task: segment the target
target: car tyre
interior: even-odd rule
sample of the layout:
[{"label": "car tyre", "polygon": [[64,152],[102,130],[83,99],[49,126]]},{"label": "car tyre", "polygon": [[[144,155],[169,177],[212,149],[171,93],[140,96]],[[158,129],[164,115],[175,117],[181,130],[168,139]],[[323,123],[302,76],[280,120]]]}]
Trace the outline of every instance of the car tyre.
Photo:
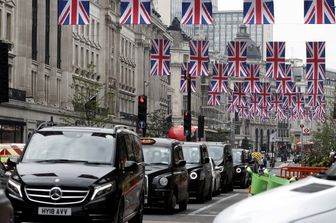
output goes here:
[{"label": "car tyre", "polygon": [[143,216],[144,206],[144,202],[143,195],[140,203],[140,206],[139,206],[137,214],[131,219],[127,222],[132,223],[142,223],[143,221]]}]

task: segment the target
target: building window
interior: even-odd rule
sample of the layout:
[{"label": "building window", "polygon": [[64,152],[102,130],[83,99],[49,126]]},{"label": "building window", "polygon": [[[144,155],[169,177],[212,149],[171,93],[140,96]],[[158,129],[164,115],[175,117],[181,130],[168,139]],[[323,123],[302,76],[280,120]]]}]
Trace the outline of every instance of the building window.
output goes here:
[{"label": "building window", "polygon": [[121,55],[124,56],[124,38],[122,38],[121,41]]},{"label": "building window", "polygon": [[45,75],[45,84],[44,88],[45,92],[44,91],[45,95],[45,102],[48,103],[49,103],[49,83],[50,79],[48,75]]},{"label": "building window", "polygon": [[31,96],[35,99],[37,95],[37,72],[33,71],[31,73]]},{"label": "building window", "polygon": [[99,54],[97,54],[96,57],[96,72],[98,75],[99,71]]},{"label": "building window", "polygon": [[75,51],[74,58],[75,56],[74,60],[74,64],[77,66],[79,66],[78,61],[78,45],[75,45]]},{"label": "building window", "polygon": [[57,79],[56,87],[57,95],[57,104],[60,105],[61,105],[61,79]]},{"label": "building window", "polygon": [[240,135],[240,127],[241,126],[237,125],[235,127],[235,133],[236,135]]},{"label": "building window", "polygon": [[12,20],[12,15],[9,13],[7,13],[7,17],[6,20],[7,18],[6,23],[7,21],[6,28],[6,39],[9,41],[11,41],[11,38],[12,34],[11,36],[12,28],[11,30],[12,26],[11,28]]},{"label": "building window", "polygon": [[100,26],[99,22],[97,22],[96,27],[97,33],[96,38],[96,42],[99,43],[99,38]]},{"label": "building window", "polygon": [[[57,68],[61,69],[61,48],[62,44],[61,40],[62,34],[62,29],[61,27],[63,26],[57,25]],[[77,57],[78,55],[78,48],[77,50]],[[77,64],[75,65],[78,65],[78,61]]]},{"label": "building window", "polygon": [[45,36],[45,64],[49,64],[50,62],[50,0],[46,0],[46,13]]},{"label": "building window", "polygon": [[17,123],[16,125],[16,122],[1,120],[0,123],[0,143],[23,143],[23,135],[24,123]]},{"label": "building window", "polygon": [[13,73],[12,70],[13,69],[12,65],[8,65],[8,75],[9,87],[12,88],[14,87]]},{"label": "building window", "polygon": [[37,9],[37,0],[32,0],[32,58],[33,60],[37,60]]},{"label": "building window", "polygon": [[87,48],[86,53],[86,67],[89,68],[90,61],[89,58],[90,60],[89,55],[89,51]]},{"label": "building window", "polygon": [[85,48],[81,47],[80,58],[80,65],[82,69],[84,66],[84,49]]}]

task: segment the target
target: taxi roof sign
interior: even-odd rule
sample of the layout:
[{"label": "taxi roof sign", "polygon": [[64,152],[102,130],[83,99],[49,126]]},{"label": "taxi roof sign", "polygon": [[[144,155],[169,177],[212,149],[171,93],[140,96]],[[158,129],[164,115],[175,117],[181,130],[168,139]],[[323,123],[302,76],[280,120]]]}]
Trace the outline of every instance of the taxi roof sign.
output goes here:
[{"label": "taxi roof sign", "polygon": [[152,145],[156,143],[157,142],[153,139],[149,138],[143,138],[145,139],[141,139],[142,146],[143,145]]}]

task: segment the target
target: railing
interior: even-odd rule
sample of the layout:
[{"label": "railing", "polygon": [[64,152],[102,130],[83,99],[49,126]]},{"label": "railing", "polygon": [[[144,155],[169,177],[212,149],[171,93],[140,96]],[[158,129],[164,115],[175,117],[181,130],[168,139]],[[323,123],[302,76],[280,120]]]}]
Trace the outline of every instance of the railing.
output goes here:
[{"label": "railing", "polygon": [[9,88],[8,95],[9,95],[9,99],[11,99],[21,101],[26,101],[26,91],[24,91],[12,88]]}]

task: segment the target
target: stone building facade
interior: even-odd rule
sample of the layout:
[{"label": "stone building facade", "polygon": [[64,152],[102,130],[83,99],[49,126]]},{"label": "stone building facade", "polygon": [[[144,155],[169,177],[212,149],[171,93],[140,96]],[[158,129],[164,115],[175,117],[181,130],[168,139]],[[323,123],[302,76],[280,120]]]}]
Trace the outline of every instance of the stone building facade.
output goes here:
[{"label": "stone building facade", "polygon": [[0,41],[10,42],[11,46],[9,57],[10,102],[0,104],[0,125],[2,129],[0,136],[0,142],[26,142],[29,133],[40,123],[51,119],[51,115],[56,123],[63,123],[63,118],[69,116],[76,117],[71,100],[75,92],[90,92],[92,86],[100,86],[98,97],[102,106],[109,110],[109,119],[106,127],[121,124],[136,127],[137,97],[145,93],[148,97],[149,112],[159,109],[165,110],[167,114],[171,111],[169,79],[165,78],[149,77],[150,62],[149,58],[150,46],[150,38],[171,38],[161,21],[158,14],[154,10],[152,15],[153,25],[134,26],[130,25],[120,26],[119,21],[120,15],[119,0],[91,0],[90,11],[90,24],[83,26],[57,26],[57,1],[51,0],[27,0],[23,1],[13,0],[0,0]]}]

